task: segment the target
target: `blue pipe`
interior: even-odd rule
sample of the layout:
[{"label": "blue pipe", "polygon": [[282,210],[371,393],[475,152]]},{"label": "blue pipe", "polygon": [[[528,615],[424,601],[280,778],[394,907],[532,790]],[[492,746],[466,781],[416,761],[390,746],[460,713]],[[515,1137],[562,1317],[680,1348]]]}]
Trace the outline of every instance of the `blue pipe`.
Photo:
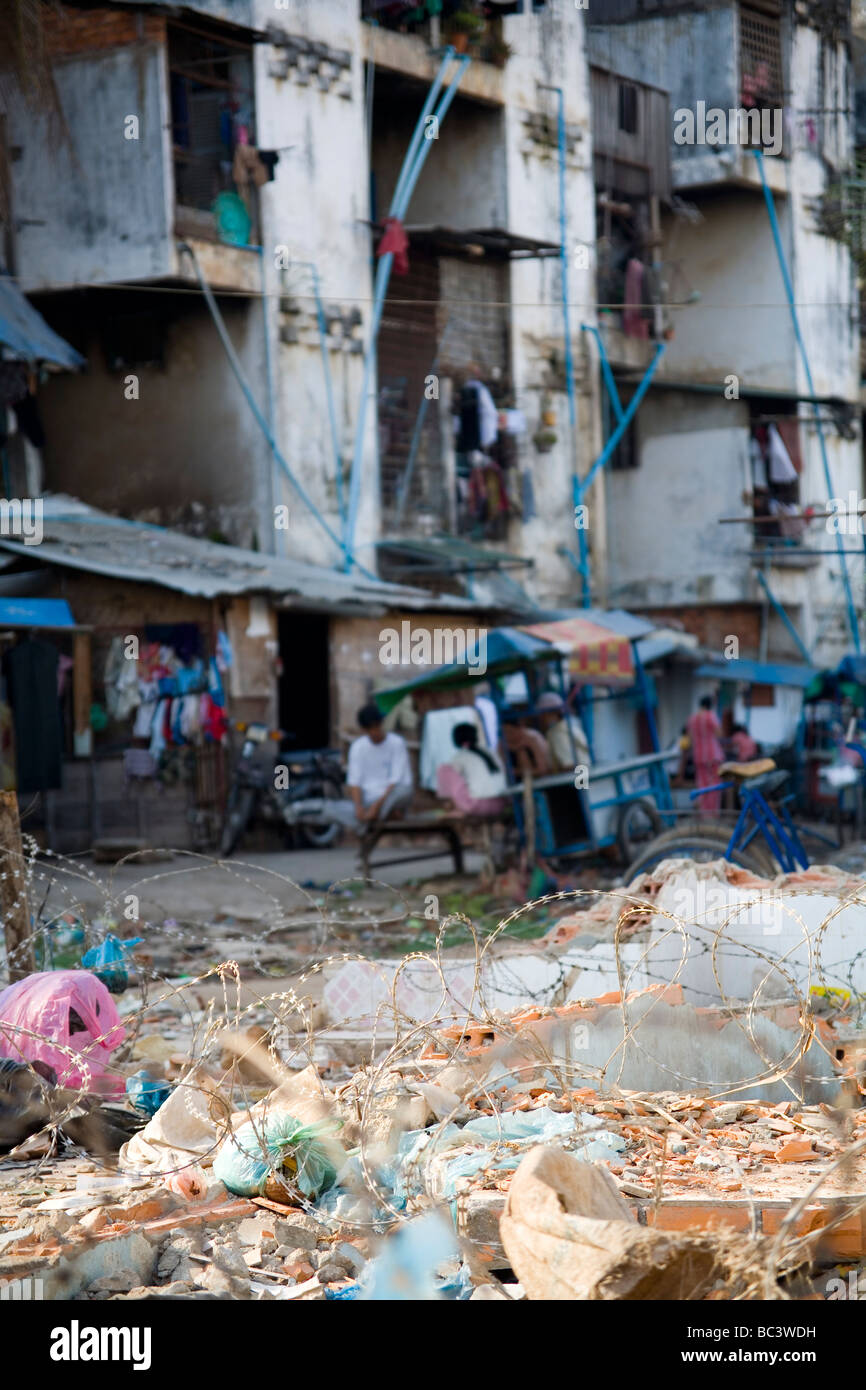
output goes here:
[{"label": "blue pipe", "polygon": [[[777,256],[782,276],[794,330],[806,378],[809,396],[815,395],[809,359],[799,323],[792,284],[783,247],[773,197],[766,178],[762,149],[753,149],[753,153],[757,162]],[[842,538],[838,530],[836,536],[837,550],[842,570],[849,624],[856,654],[861,652],[860,637]],[[813,401],[814,419],[819,442],[826,485],[829,499],[835,496],[827,453],[826,444],[820,412]]]},{"label": "blue pipe", "polygon": [[[666,343],[661,342],[657,344],[655,353],[636,391],[614,431],[607,441],[601,453],[593,464],[586,478],[579,483],[580,495],[581,496],[588,490],[598,470],[606,464],[622,438],[635,415],[638,407],[650,385],[657,366],[666,348]],[[580,502],[580,497],[575,499]]]},{"label": "blue pipe", "polygon": [[[566,134],[564,108],[564,93],[562,87],[540,84],[543,90],[552,90],[557,96],[557,127],[559,194],[561,286],[566,380],[573,467],[573,478],[577,481],[577,420],[573,349],[570,324],[568,236],[566,188]],[[577,530],[580,559],[578,568],[581,576],[581,597],[584,608],[590,605],[590,571],[588,543],[584,527]]]},{"label": "blue pipe", "polygon": [[623,410],[619,394],[601,333],[597,326],[592,324],[582,323],[581,330],[589,333],[595,338],[598,349],[603,377],[618,423],[622,418]]},{"label": "blue pipe", "polygon": [[392,196],[390,215],[400,216],[398,209],[425,133],[424,128],[442,89],[446,70],[456,50],[450,44],[446,49],[436,76],[428,94],[412,135]]},{"label": "blue pipe", "polygon": [[279,448],[264,416],[253,396],[211,290],[204,276],[194,250],[186,243],[180,242],[178,246],[192,258],[200,286],[232,369],[250,408],[271,449],[272,453],[301,499],[331,539],[344,551],[347,570],[353,563],[365,577],[376,580],[376,576],[362,566],[353,558],[343,542],[335,533],[290,468]]},{"label": "blue pipe", "polygon": [[[349,508],[344,531],[343,547],[348,565],[356,527],[359,507],[367,407],[372,385],[378,336],[394,255],[387,253],[379,258],[375,283],[370,334],[364,367],[364,371],[350,478]],[[420,116],[402,167],[389,215],[403,220],[411,198],[433,141],[424,140],[424,125],[443,83],[445,70],[455,51],[449,45],[442,61],[439,72]],[[460,62],[456,73],[434,113],[440,123],[449,109],[466,68],[471,60],[465,56]]]},{"label": "blue pipe", "polygon": [[806,664],[811,665],[812,659],[810,654],[784,607],[774,594],[763,572],[758,569],[757,577],[770,602],[797,646]]},{"label": "blue pipe", "polygon": [[327,342],[327,327],[321,295],[317,264],[300,262],[310,269],[315,299],[328,409],[336,473],[336,487],[338,510],[341,523],[345,525],[345,505],[343,493],[343,467],[336,410],[333,393],[333,386]]}]

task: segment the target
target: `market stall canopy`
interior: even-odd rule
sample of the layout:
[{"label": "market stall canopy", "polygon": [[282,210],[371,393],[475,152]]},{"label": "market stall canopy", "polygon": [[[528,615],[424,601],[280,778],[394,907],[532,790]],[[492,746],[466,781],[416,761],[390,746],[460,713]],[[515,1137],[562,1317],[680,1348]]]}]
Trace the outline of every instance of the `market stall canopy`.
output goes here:
[{"label": "market stall canopy", "polygon": [[818,674],[817,669],[804,665],[791,665],[779,663],[767,663],[743,659],[738,661],[733,659],[703,663],[694,673],[696,677],[751,684],[788,686],[806,689]]},{"label": "market stall canopy", "polygon": [[39,313],[29,302],[7,274],[0,273],[0,344],[6,347],[14,358],[31,362],[44,362],[72,370],[86,366],[85,359],[50,327]]},{"label": "market stall canopy", "polygon": [[634,683],[634,661],[630,637],[602,625],[603,616],[593,610],[594,621],[574,616],[540,622],[533,625],[493,628],[486,635],[486,650],[477,642],[466,651],[465,659],[426,671],[411,681],[376,693],[374,699],[385,715],[408,695],[421,689],[458,687],[514,672],[532,664],[557,660],[563,655],[567,657],[570,673],[580,683],[606,685],[630,685]]},{"label": "market stall canopy", "polygon": [[631,686],[635,678],[634,656],[630,638],[600,623],[581,616],[573,616],[565,619],[541,622],[526,626],[523,630],[533,636],[549,642],[567,658],[569,672],[576,681],[583,684]]}]

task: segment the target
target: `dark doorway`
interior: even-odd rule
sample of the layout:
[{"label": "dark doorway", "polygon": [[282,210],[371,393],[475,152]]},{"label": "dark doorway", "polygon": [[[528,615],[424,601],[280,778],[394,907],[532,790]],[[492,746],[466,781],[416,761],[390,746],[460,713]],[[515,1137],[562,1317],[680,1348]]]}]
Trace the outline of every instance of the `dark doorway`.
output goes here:
[{"label": "dark doorway", "polygon": [[282,668],[279,687],[279,720],[282,729],[295,736],[289,746],[292,750],[325,748],[329,745],[330,733],[329,648],[329,621],[326,616],[285,612],[279,615],[279,645]]}]

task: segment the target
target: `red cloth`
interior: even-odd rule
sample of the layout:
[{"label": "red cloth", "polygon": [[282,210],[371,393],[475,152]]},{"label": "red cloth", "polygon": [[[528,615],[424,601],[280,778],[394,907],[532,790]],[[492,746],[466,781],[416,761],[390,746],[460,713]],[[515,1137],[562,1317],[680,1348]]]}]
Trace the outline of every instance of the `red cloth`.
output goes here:
[{"label": "red cloth", "polygon": [[623,330],[626,336],[646,339],[649,335],[649,324],[642,314],[644,283],[644,263],[632,257],[627,264],[625,278],[624,308],[623,315]]},{"label": "red cloth", "polygon": [[377,256],[381,257],[389,252],[394,255],[393,269],[396,274],[406,276],[409,271],[409,263],[408,254],[409,242],[407,234],[400,219],[396,217],[387,217],[384,222],[384,232],[377,249]]},{"label": "red cloth", "polygon": [[[704,763],[696,762],[695,766],[696,778],[696,788],[712,786],[718,783],[720,763]],[[697,799],[698,811],[699,816],[703,817],[712,816],[721,809],[721,790],[706,793]]]},{"label": "red cloth", "polygon": [[695,766],[718,764],[724,761],[724,751],[720,741],[721,725],[716,715],[710,709],[700,709],[688,719],[686,729],[691,741],[691,748]]}]

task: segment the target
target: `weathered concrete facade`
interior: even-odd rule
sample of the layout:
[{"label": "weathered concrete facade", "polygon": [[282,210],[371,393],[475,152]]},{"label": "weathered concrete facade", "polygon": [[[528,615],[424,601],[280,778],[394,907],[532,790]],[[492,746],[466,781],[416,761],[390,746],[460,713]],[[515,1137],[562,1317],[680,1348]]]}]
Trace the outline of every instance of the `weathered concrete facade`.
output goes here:
[{"label": "weathered concrete facade", "polygon": [[[590,59],[631,80],[654,82],[670,92],[672,182],[680,203],[662,214],[659,260],[669,291],[664,312],[673,332],[634,429],[638,466],[608,472],[611,598],[628,606],[731,605],[730,635],[740,635],[736,613],[751,605],[762,620],[758,648],[741,634],[743,653],[801,659],[801,654],[756,580],[759,567],[818,665],[832,663],[853,646],[835,536],[815,522],[797,544],[769,551],[749,524],[718,524],[722,517],[747,517],[751,509],[750,437],[757,422],[797,415],[802,462],[796,506],[826,509],[828,489],[810,394],[819,399],[833,492],[838,499],[862,491],[856,286],[848,247],[823,232],[819,201],[844,177],[851,158],[853,133],[846,37],[813,8],[808,22],[788,4],[754,6],[719,3],[692,12],[590,25]],[[771,188],[800,327],[811,368],[811,389],[800,353],[754,152],[742,145],[674,142],[680,111],[741,108],[754,33],[764,42],[772,99],[784,137],[780,156],[765,151],[762,165]],[[857,558],[846,556],[858,617],[864,608]],[[621,358],[614,361],[632,387],[638,376]],[[636,7],[617,5],[620,16]],[[860,543],[843,537],[849,551]]]}]

